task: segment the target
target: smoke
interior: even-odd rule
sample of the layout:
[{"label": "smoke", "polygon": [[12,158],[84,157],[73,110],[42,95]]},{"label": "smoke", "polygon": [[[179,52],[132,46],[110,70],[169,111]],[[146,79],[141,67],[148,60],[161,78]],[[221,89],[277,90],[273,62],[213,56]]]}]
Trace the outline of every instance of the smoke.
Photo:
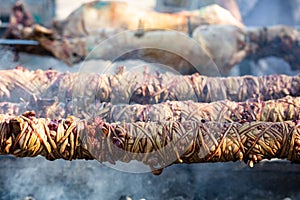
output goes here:
[{"label": "smoke", "polygon": [[0,69],[10,69],[8,68],[12,67],[13,56],[14,56],[12,51],[8,51],[7,48],[7,47],[0,46]]},{"label": "smoke", "polygon": [[[22,200],[27,198],[48,200],[57,199],[121,199],[127,197],[135,200],[146,199],[168,199],[172,200],[191,199],[282,199],[286,198],[296,199],[300,197],[300,193],[298,189],[298,184],[300,176],[298,172],[298,165],[292,165],[288,162],[263,162],[250,170],[245,164],[240,162],[234,163],[221,163],[182,165],[174,165],[166,168],[160,176],[155,176],[150,173],[142,173],[136,174],[119,171],[105,166],[96,161],[86,161],[82,160],[74,161],[67,161],[63,160],[49,161],[42,157],[30,158],[17,158],[10,156],[0,156],[0,199],[17,199]],[[22,64],[29,67],[34,66],[37,68],[47,69],[51,66],[55,69],[63,71],[80,69],[80,64],[72,68],[67,67],[66,65],[52,58],[31,56],[26,54],[21,54],[21,60],[17,63],[12,62],[13,55],[11,52],[1,51],[1,67],[4,68],[18,64]],[[115,66],[125,64],[130,66],[143,65],[143,62],[133,61],[128,61],[127,63],[119,62]],[[104,60],[102,64],[94,61],[89,61],[90,67],[98,67],[104,64],[111,64]],[[268,72],[268,68],[265,68],[264,74]]]},{"label": "smoke", "polygon": [[95,161],[66,161],[62,160],[48,161],[41,157],[31,158],[16,158],[8,156],[0,156],[0,199],[23,199],[27,197],[46,200],[61,199],[122,199],[122,197],[129,197],[134,200],[145,199],[169,199],[173,200],[190,199],[283,199],[287,197],[294,199],[298,199],[300,195],[298,188],[298,181],[300,177],[298,170],[298,166],[285,162],[264,162],[250,170],[244,163],[215,163],[207,164],[175,165],[168,168],[159,176],[155,176],[150,173],[134,174],[119,171],[106,167]]},{"label": "smoke", "polygon": [[[0,199],[17,199],[22,200],[28,197],[45,200],[60,199],[122,199],[122,197],[129,197],[133,199],[168,199],[172,200],[191,199],[289,199],[300,199],[299,184],[300,177],[298,165],[292,165],[288,162],[263,162],[250,170],[244,163],[214,163],[210,164],[174,165],[166,168],[160,176],[155,176],[150,173],[135,174],[118,171],[107,167],[96,161],[66,161],[62,160],[48,161],[42,157],[30,158],[17,158],[9,156],[0,156]],[[62,71],[70,71],[75,72],[81,69],[79,64],[71,68],[54,58],[21,54],[19,62],[13,62],[13,52],[0,48],[0,69],[8,69],[20,64],[31,69],[46,69],[50,68]],[[287,71],[289,67],[276,58],[272,65],[266,65],[264,61],[259,61],[260,68],[252,66],[253,74],[258,75],[280,73],[296,74],[297,72]],[[253,22],[256,26],[265,21],[261,20],[263,16],[269,16],[264,13],[254,15]],[[101,66],[100,62],[88,61],[92,68]],[[269,6],[280,2],[273,0],[269,0]],[[265,22],[269,25],[275,23],[273,18]],[[143,64],[143,62],[131,61],[132,65]],[[265,10],[271,13],[270,7],[265,6]],[[101,64],[111,64],[103,60]],[[118,62],[115,66],[123,64]],[[276,66],[272,69],[268,66]],[[250,24],[250,20],[245,22]]]}]

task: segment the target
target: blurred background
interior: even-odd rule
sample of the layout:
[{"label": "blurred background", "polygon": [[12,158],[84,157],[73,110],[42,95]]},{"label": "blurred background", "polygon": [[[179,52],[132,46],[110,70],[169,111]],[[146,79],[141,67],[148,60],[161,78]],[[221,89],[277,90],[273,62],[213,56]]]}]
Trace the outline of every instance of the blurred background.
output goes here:
[{"label": "blurred background", "polygon": [[[247,28],[256,27],[260,27],[278,25],[288,25],[299,29],[300,21],[300,1],[298,0],[238,0],[145,0],[141,1],[129,0],[120,0],[136,7],[148,10],[171,13],[199,9],[208,5],[217,4],[230,11],[233,16],[244,24]],[[80,7],[84,3],[92,2],[92,0],[77,0],[72,2],[61,0],[43,0],[39,1],[31,0],[23,0],[27,8],[31,13],[36,23],[40,24],[46,27],[51,27],[54,21],[64,20],[74,11]],[[240,71],[240,66],[238,65],[232,69],[228,75],[233,75],[248,74],[259,75],[279,73],[290,74],[295,74],[290,69],[289,64],[282,59],[270,56],[264,59],[260,59],[255,64],[250,62],[246,63],[247,67],[243,66],[246,71]],[[50,57],[46,58],[47,62],[43,61],[44,57],[38,56],[28,56],[25,52],[20,58],[19,62],[10,62],[14,55],[7,51],[0,50],[1,58],[0,63],[5,63],[4,68],[10,68],[17,64],[21,64],[25,66],[29,66],[34,69],[41,67],[45,69],[50,67],[54,69],[61,68],[62,66],[66,67],[66,64],[56,59]],[[0,36],[4,33],[9,24],[9,17],[11,12],[11,8],[17,0],[4,0],[0,8]],[[66,68],[70,71],[78,71],[80,64],[75,65],[71,68]],[[272,65],[272,68],[268,68],[267,65]],[[43,62],[43,67],[38,63]]]},{"label": "blurred background", "polygon": [[[299,0],[239,0],[175,0],[144,0],[140,1],[130,0],[119,0],[143,8],[154,9],[160,12],[176,12],[184,10],[194,10],[204,6],[216,3],[232,11],[237,18],[239,14],[246,26],[251,26],[283,24],[290,25],[300,25]],[[41,23],[46,25],[50,24],[53,18],[60,19],[66,18],[70,13],[84,3],[91,2],[93,0],[77,0],[72,2],[61,0],[42,0],[38,1],[32,0],[24,0],[25,3],[30,11],[32,12],[37,23]],[[16,1],[17,0],[6,0],[2,2],[0,10],[0,18],[3,22],[7,22],[9,17],[11,8]]]}]

